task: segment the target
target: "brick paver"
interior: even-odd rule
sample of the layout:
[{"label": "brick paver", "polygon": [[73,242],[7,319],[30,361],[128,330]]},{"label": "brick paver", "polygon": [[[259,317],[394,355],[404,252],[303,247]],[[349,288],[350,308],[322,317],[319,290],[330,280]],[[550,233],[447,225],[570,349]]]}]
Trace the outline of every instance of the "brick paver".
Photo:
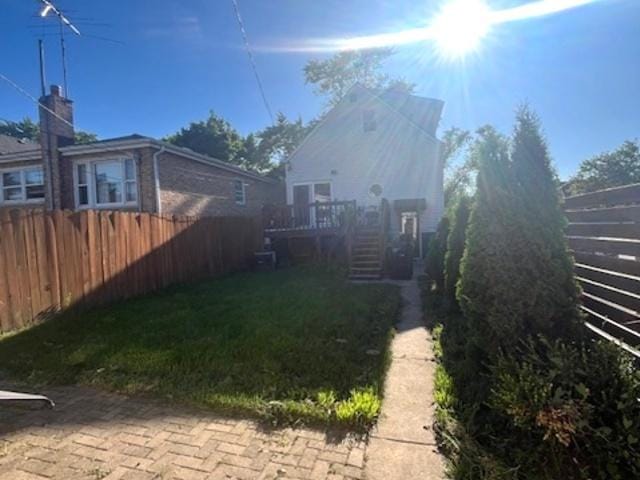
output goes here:
[{"label": "brick paver", "polygon": [[365,447],[363,440],[354,436],[307,429],[266,430],[253,421],[223,418],[206,411],[162,404],[149,400],[118,395],[81,387],[64,387],[45,391],[56,403],[55,410],[21,410],[0,405],[0,480],[41,480],[52,479],[81,480],[178,479],[182,480],[279,479],[362,479]]}]

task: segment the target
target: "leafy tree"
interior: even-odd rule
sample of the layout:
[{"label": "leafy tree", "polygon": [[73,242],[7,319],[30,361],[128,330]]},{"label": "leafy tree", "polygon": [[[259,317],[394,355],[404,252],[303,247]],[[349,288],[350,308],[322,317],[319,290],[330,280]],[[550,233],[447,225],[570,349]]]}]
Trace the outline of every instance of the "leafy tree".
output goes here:
[{"label": "leafy tree", "polygon": [[445,291],[452,306],[456,305],[456,287],[460,274],[460,263],[464,252],[466,237],[466,231],[472,204],[472,199],[467,195],[461,195],[458,200],[451,216],[451,226],[447,241],[447,250],[445,258]]},{"label": "leafy tree", "polygon": [[476,169],[471,156],[467,156],[461,163],[453,164],[467,149],[473,137],[471,133],[467,130],[463,130],[456,127],[451,127],[442,134],[441,143],[441,154],[445,172],[444,189],[445,205],[449,205],[453,204],[458,196],[465,195],[472,183],[472,176]]},{"label": "leafy tree", "polygon": [[304,74],[306,83],[315,85],[315,94],[329,96],[329,105],[336,105],[356,82],[370,88],[386,88],[391,87],[404,89],[408,92],[413,91],[414,85],[398,78],[392,79],[381,71],[384,62],[395,52],[391,49],[380,49],[361,50],[340,52],[326,60],[311,60],[304,66]]},{"label": "leafy tree", "polygon": [[578,172],[568,183],[564,189],[571,195],[586,193],[602,189],[636,183],[640,183],[640,142],[627,140],[618,148],[610,152],[605,152],[583,162],[580,166]]},{"label": "leafy tree", "polygon": [[[26,138],[35,142],[38,142],[40,133],[39,124],[32,121],[29,117],[26,117],[22,120],[17,122],[11,121],[5,121],[4,124],[0,124],[0,134],[6,135],[21,139]],[[97,135],[93,133],[82,131],[75,131],[75,144],[85,144],[97,141]]]},{"label": "leafy tree", "polygon": [[4,121],[4,123],[0,124],[0,133],[9,136],[21,139],[26,138],[37,142],[39,138],[39,125],[31,120],[28,116],[22,120],[17,122],[11,121]]},{"label": "leafy tree", "polygon": [[181,147],[185,147],[199,153],[207,155],[225,162],[237,165],[242,165],[247,160],[242,158],[244,145],[242,136],[225,120],[211,111],[208,118],[206,120],[190,123],[188,127],[184,127],[174,134],[165,138],[165,141]]},{"label": "leafy tree", "polygon": [[96,134],[88,132],[82,131],[76,131],[75,134],[75,143],[78,144],[86,144],[94,142],[98,140],[98,138]]},{"label": "leafy tree", "polygon": [[301,118],[291,122],[283,113],[279,113],[275,124],[269,126],[257,133],[260,143],[260,153],[263,158],[267,159],[271,162],[277,164],[287,158],[297,147],[315,124],[314,122],[304,125]]}]

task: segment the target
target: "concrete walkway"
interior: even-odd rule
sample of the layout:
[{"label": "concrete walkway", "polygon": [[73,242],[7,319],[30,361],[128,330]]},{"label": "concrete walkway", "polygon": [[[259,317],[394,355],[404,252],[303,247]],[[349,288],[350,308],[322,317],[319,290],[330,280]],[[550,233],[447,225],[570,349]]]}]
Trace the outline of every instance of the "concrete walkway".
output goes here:
[{"label": "concrete walkway", "polygon": [[[443,457],[438,453],[433,431],[434,411],[433,391],[435,368],[432,339],[424,323],[419,289],[415,277],[412,281],[394,282],[401,286],[404,304],[401,320],[397,327],[397,333],[391,345],[392,362],[386,378],[381,415],[377,426],[370,438],[366,451],[366,460],[364,473],[366,480],[393,480],[408,479],[439,480],[445,478]],[[418,264],[415,269],[416,274],[423,271]]]}]

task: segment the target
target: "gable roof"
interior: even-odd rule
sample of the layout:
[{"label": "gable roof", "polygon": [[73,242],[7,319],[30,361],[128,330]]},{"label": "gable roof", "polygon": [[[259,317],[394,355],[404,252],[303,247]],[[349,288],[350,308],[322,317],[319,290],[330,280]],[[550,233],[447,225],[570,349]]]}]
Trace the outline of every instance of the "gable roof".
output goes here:
[{"label": "gable roof", "polygon": [[[297,155],[311,137],[326,123],[333,117],[334,113],[354,93],[363,92],[373,99],[378,100],[380,104],[393,111],[433,142],[442,143],[436,138],[435,132],[445,102],[440,100],[417,96],[392,90],[374,90],[357,83],[351,87],[337,104],[328,111],[287,158],[285,162],[289,161]],[[425,108],[428,102],[429,109],[435,108],[433,115],[435,125],[432,132],[427,129],[428,125],[421,125],[419,121],[426,121],[430,115]]]},{"label": "gable roof", "polygon": [[419,125],[431,134],[435,135],[444,105],[444,101],[430,98],[421,97],[391,89],[378,93],[379,98],[387,103],[403,115],[414,122]]},{"label": "gable roof", "polygon": [[3,134],[0,134],[0,155],[8,155],[16,153],[39,150],[40,148],[38,143],[26,138],[21,139]]}]

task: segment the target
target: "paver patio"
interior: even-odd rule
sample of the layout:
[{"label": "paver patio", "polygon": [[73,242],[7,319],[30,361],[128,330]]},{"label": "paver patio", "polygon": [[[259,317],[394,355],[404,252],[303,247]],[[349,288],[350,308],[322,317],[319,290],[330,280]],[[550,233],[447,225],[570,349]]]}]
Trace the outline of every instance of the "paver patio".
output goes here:
[{"label": "paver patio", "polygon": [[84,479],[88,480],[143,479],[274,479],[278,478],[321,479],[363,479],[364,443],[360,438],[306,429],[284,429],[269,431],[252,421],[224,418],[207,411],[186,408],[79,387],[60,387],[44,391],[57,401],[55,410],[32,410],[24,411],[2,407],[0,411],[0,480]]}]

